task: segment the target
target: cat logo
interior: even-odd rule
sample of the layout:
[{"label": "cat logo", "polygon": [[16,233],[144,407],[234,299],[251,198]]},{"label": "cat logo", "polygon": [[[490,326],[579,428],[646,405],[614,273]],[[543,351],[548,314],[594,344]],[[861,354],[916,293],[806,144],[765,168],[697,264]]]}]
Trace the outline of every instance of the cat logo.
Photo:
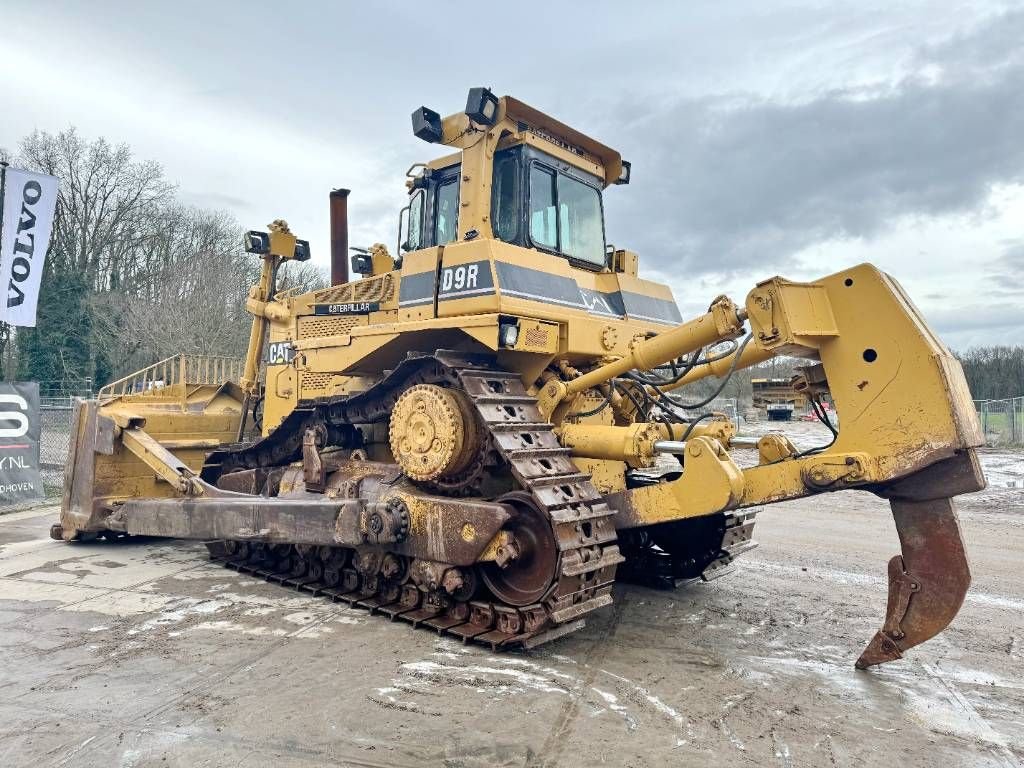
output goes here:
[{"label": "cat logo", "polygon": [[287,365],[291,364],[294,358],[295,350],[290,341],[281,341],[268,344],[266,361],[268,365]]}]

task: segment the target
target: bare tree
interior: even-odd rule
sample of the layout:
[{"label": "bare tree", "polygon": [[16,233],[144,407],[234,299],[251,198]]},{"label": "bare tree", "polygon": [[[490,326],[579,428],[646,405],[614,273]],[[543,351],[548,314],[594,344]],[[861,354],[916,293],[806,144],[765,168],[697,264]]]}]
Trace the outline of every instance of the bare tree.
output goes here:
[{"label": "bare tree", "polygon": [[[181,206],[157,163],[136,161],[127,145],[112,146],[104,139],[87,141],[73,127],[57,134],[36,131],[21,142],[18,165],[57,176],[61,181],[40,301],[41,327],[19,333],[19,371],[34,378],[107,380],[178,352],[237,355],[243,353],[250,319],[243,306],[250,286],[258,277],[259,262],[241,251],[241,229],[230,215]],[[289,279],[300,285],[316,282],[314,271],[289,270]]]},{"label": "bare tree", "polygon": [[145,245],[157,235],[161,209],[173,200],[173,187],[165,179],[158,163],[134,161],[129,147],[124,144],[113,147],[103,138],[87,143],[73,127],[56,134],[36,131],[21,142],[19,161],[26,166],[58,177],[61,181],[48,260],[53,270],[65,269],[85,276],[87,283],[95,290],[117,289],[130,282],[134,272],[149,265],[139,261]]},{"label": "bare tree", "polygon": [[176,206],[167,210],[164,225],[145,257],[150,268],[135,275],[131,293],[121,292],[117,297],[121,311],[119,323],[127,332],[120,337],[121,368],[136,366],[181,352],[187,353],[238,356],[245,350],[250,318],[244,307],[249,288],[258,278],[260,263],[241,250],[240,230],[231,218],[223,214]]},{"label": "bare tree", "polygon": [[323,289],[329,286],[329,281],[325,272],[319,267],[309,262],[301,262],[289,261],[279,271],[277,279],[277,288],[278,292],[289,291],[294,294],[302,294]]}]

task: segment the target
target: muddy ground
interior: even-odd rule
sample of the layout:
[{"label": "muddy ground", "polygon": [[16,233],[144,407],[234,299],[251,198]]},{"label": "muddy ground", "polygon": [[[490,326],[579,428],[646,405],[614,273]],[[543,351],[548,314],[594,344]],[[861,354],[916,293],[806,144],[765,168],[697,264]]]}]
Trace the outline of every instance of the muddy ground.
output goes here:
[{"label": "muddy ground", "polygon": [[[496,654],[222,569],[206,561],[202,546],[170,542],[64,545],[46,538],[55,510],[38,509],[0,517],[0,765],[5,766],[586,766],[1017,766],[1024,752],[1024,454],[989,450],[984,456],[991,488],[961,500],[961,515],[976,578],[963,610],[950,629],[900,662],[865,673],[853,670],[853,661],[881,621],[885,602],[885,562],[899,550],[887,504],[866,494],[848,492],[774,506],[760,514],[756,536],[762,545],[728,578],[666,592],[625,585],[617,586],[615,607],[590,620],[585,631],[531,652]],[[800,427],[811,444],[819,433]]]}]

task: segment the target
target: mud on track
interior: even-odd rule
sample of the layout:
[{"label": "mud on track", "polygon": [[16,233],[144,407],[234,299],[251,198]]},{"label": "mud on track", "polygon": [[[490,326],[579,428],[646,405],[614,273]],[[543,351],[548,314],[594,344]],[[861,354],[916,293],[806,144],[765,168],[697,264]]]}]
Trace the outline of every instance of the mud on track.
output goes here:
[{"label": "mud on track", "polygon": [[[983,456],[991,487],[960,502],[975,578],[964,609],[951,628],[901,662],[868,672],[855,672],[852,662],[883,617],[885,561],[898,547],[886,503],[853,491],[771,507],[758,518],[759,549],[747,555],[736,575],[667,593],[619,584],[614,609],[599,612],[584,631],[536,650],[497,655],[223,569],[205,560],[203,546],[159,541],[68,546],[47,539],[52,509],[0,516],[0,764],[7,766],[213,765],[506,766],[661,765],[893,766],[1015,766],[1024,756],[1024,454],[988,451]],[[816,427],[799,426],[812,445]]]}]

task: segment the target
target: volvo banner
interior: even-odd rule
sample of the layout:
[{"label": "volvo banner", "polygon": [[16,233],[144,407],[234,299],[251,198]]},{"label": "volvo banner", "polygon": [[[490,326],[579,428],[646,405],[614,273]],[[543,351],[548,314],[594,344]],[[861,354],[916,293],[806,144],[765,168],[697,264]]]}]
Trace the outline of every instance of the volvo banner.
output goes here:
[{"label": "volvo banner", "polygon": [[40,454],[40,435],[41,429],[39,391],[38,382],[18,383],[0,382],[0,506],[18,501],[44,498],[44,490],[39,468]]},{"label": "volvo banner", "polygon": [[7,167],[4,173],[2,215],[0,222],[0,319],[12,325],[32,327],[36,326],[36,311],[44,260],[48,249],[59,184],[55,177]]}]

